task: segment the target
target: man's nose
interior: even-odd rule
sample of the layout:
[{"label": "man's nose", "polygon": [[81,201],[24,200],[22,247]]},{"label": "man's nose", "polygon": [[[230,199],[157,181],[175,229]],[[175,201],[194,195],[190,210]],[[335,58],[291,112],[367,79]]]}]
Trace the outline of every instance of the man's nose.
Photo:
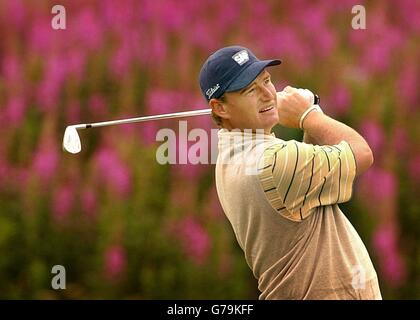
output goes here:
[{"label": "man's nose", "polygon": [[261,92],[260,96],[261,100],[266,101],[274,99],[273,94],[267,87],[263,86],[262,85],[260,92]]}]

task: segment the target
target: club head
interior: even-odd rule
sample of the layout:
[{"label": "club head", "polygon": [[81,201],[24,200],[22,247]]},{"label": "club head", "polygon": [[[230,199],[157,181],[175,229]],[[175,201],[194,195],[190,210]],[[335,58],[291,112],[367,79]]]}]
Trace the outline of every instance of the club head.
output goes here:
[{"label": "club head", "polygon": [[63,149],[68,152],[74,154],[79,153],[81,150],[81,143],[80,138],[76,129],[75,126],[68,126],[65,131],[63,141]]}]

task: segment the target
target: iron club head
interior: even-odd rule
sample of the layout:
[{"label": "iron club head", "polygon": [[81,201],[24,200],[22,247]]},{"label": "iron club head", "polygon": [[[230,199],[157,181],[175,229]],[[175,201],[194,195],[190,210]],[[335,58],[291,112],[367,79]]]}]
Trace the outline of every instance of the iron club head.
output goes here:
[{"label": "iron club head", "polygon": [[67,126],[65,130],[63,141],[63,149],[68,152],[74,154],[79,153],[81,150],[81,142],[77,130],[75,126]]}]

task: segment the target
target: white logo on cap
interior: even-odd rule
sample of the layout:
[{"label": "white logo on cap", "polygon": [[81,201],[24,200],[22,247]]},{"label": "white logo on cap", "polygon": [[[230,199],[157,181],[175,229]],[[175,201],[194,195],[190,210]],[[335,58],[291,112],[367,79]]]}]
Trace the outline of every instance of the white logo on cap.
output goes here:
[{"label": "white logo on cap", "polygon": [[240,51],[231,57],[238,63],[238,64],[242,66],[245,63],[250,60],[249,59],[248,52],[245,50],[241,50],[243,51]]},{"label": "white logo on cap", "polygon": [[209,100],[210,98],[220,87],[219,83],[217,84],[211,88],[209,88],[206,92],[206,94],[208,97]]}]

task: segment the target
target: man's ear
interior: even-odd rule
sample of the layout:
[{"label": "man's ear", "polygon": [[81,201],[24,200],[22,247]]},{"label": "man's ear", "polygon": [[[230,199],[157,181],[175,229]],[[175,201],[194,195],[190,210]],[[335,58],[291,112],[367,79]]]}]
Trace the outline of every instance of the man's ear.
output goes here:
[{"label": "man's ear", "polygon": [[209,106],[210,106],[214,114],[215,114],[221,118],[224,119],[228,119],[230,118],[230,114],[227,111],[225,103],[218,99],[212,98],[209,102]]}]

